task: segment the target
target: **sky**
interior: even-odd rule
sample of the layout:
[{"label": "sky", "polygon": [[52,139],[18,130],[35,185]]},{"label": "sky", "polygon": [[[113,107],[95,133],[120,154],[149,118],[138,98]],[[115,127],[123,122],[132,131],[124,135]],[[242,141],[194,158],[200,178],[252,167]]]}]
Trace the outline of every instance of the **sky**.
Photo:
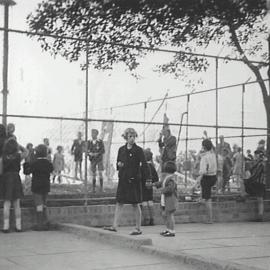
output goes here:
[{"label": "sky", "polygon": [[[8,113],[13,114],[83,117],[85,110],[85,72],[80,69],[80,64],[85,61],[84,56],[77,62],[71,63],[60,57],[53,58],[49,53],[42,51],[38,42],[24,35],[10,33]],[[144,110],[142,105],[119,109],[100,111],[96,109],[159,98],[163,98],[167,92],[169,96],[183,94],[189,91],[181,79],[176,80],[172,76],[156,74],[152,70],[154,64],[162,63],[172,56],[164,53],[154,53],[143,60],[140,70],[143,79],[138,81],[125,71],[121,65],[116,66],[112,72],[97,71],[90,68],[89,73],[89,117],[103,119],[133,120],[144,121]],[[44,137],[49,137],[54,148],[58,144],[69,144],[76,135],[77,131],[83,128],[80,123],[68,121],[58,121],[15,119],[8,119],[16,124],[16,134],[23,145],[29,142],[36,144],[40,143]],[[219,91],[219,124],[241,126],[241,87]],[[215,93],[211,93],[192,96],[189,105],[189,123],[215,125]],[[245,126],[265,127],[265,115],[260,90],[256,85],[248,85],[245,96]],[[218,75],[219,79],[219,86],[242,83],[248,80],[254,81],[254,77],[245,65],[236,62],[225,64],[221,61]],[[11,8],[9,22],[10,28],[23,30],[27,30],[26,16],[38,6],[39,0],[17,0],[17,5]],[[159,122],[163,121],[163,113],[167,114],[171,122],[180,122],[181,114],[186,111],[186,98],[165,101],[163,105],[153,120]],[[193,78],[201,76],[204,81],[203,85],[197,87],[196,91],[207,89],[215,87],[215,68],[213,60],[206,74],[194,74]],[[156,141],[161,127],[149,126],[146,133],[146,140]],[[124,142],[120,136],[127,124],[116,124],[114,140],[116,146]],[[148,104],[145,117],[146,121],[150,120],[159,106],[160,102]],[[202,137],[204,128],[189,128],[189,137]],[[246,146],[252,149],[256,147],[258,138],[245,139]],[[231,135],[240,135],[241,131],[222,129],[218,134]],[[189,141],[189,147],[199,149],[201,141]],[[0,6],[0,26],[3,26],[3,8]],[[220,52],[220,48],[211,48],[209,53],[214,54]],[[142,135],[143,126],[134,125],[135,129]],[[231,144],[236,143],[240,144],[241,140],[237,139],[227,139]],[[100,128],[100,123],[90,122],[90,128],[95,127]],[[215,135],[215,129],[206,129],[211,137]],[[0,32],[0,49],[2,52],[3,34]],[[260,131],[247,131],[247,134],[264,134]],[[177,136],[179,127],[172,127],[173,134]],[[156,143],[149,143],[148,146],[157,150]],[[184,150],[184,142],[180,142],[179,150]],[[181,139],[186,133],[186,128],[182,128]],[[2,76],[0,85],[2,88]],[[0,64],[2,68],[2,58]]]}]

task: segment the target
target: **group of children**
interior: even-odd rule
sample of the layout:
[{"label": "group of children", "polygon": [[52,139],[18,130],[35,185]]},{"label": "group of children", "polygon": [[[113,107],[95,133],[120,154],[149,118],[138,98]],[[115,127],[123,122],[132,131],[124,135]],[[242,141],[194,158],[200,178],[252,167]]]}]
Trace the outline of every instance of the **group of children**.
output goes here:
[{"label": "group of children", "polygon": [[[26,176],[32,174],[31,189],[33,196],[35,206],[37,222],[33,229],[36,230],[46,230],[50,229],[50,223],[48,222],[46,204],[48,192],[50,191],[50,176],[54,169],[53,163],[48,156],[48,146],[44,144],[40,144],[34,149],[32,144],[28,144],[26,149],[18,143],[16,137],[14,134],[15,128],[14,124],[8,124],[7,128],[3,125],[0,124],[0,198],[3,199],[3,232],[6,233],[10,232],[10,212],[11,204],[13,203],[15,218],[15,232],[21,232],[22,230],[20,201],[23,195],[23,189],[20,174],[21,164],[23,160],[23,171]],[[61,153],[61,149],[59,149],[59,154]]]}]

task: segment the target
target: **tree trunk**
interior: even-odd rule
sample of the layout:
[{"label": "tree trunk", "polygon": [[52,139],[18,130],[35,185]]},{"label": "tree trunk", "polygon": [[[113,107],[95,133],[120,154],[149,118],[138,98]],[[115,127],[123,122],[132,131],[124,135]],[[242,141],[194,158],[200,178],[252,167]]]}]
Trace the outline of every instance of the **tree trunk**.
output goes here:
[{"label": "tree trunk", "polygon": [[267,126],[268,130],[267,130],[266,153],[267,160],[266,165],[266,188],[269,189],[270,187],[270,129],[270,97],[268,97],[268,99],[264,101],[265,108],[266,112],[267,122]]}]

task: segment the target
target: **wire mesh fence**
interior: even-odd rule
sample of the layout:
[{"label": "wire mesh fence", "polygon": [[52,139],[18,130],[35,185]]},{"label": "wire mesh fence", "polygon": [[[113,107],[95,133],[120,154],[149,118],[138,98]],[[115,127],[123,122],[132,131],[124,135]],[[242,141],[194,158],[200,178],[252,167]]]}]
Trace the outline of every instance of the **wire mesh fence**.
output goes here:
[{"label": "wire mesh fence", "polygon": [[[255,150],[258,140],[266,138],[266,131],[264,123],[266,122],[262,99],[256,81],[231,85],[203,90],[197,88],[191,93],[185,93],[172,98],[164,88],[164,94],[161,98],[155,99],[150,97],[146,100],[135,102],[136,91],[130,96],[128,104],[115,103],[125,95],[124,88],[121,95],[115,96],[114,89],[104,94],[101,89],[107,83],[103,80],[98,83],[91,79],[92,69],[81,69],[81,65],[85,65],[87,55],[81,55],[77,63],[68,63],[61,59],[42,52],[38,44],[27,36],[28,32],[9,31],[10,37],[9,95],[8,112],[8,122],[15,123],[17,140],[24,146],[31,142],[35,146],[43,142],[43,138],[49,138],[53,156],[56,152],[57,146],[62,146],[64,150],[65,164],[61,181],[55,181],[52,186],[52,193],[77,193],[87,195],[91,189],[92,178],[89,159],[87,155],[83,155],[81,177],[75,177],[75,164],[71,149],[73,142],[79,131],[83,133],[83,140],[90,140],[91,128],[99,129],[99,137],[105,142],[104,171],[105,187],[111,188],[117,183],[116,158],[119,147],[125,143],[122,134],[127,127],[134,127],[138,134],[137,143],[144,148],[150,148],[154,155],[154,161],[158,170],[160,151],[157,141],[165,121],[168,121],[171,132],[176,138],[178,143],[177,152],[177,166],[180,179],[187,186],[188,180],[196,177],[194,170],[197,155],[201,148],[202,137],[210,137],[214,143],[218,142],[220,135],[224,135],[226,141],[232,146],[236,144],[241,147],[244,154],[248,149]],[[96,104],[104,104],[105,108],[96,108]],[[113,100],[115,105],[105,106]],[[3,38],[3,29],[0,29],[0,37]],[[20,45],[18,50],[18,40]]]}]

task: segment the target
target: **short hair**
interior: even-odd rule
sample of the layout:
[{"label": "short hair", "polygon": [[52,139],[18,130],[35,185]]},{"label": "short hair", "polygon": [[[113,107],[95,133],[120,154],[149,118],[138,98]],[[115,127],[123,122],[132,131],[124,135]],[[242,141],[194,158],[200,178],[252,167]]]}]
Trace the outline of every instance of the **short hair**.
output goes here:
[{"label": "short hair", "polygon": [[266,141],[263,139],[262,139],[257,143],[260,144],[265,144]]},{"label": "short hair", "polygon": [[59,145],[58,145],[56,149],[58,150],[56,151],[62,151],[63,149],[63,147]]},{"label": "short hair", "polygon": [[136,138],[138,135],[134,128],[127,128],[126,130],[125,128],[124,134],[123,132],[122,136],[126,141],[128,137],[127,138],[128,134],[132,134],[135,135]]},{"label": "short hair", "polygon": [[26,149],[30,149],[28,148],[33,147],[33,144],[32,143],[28,143],[26,146]]},{"label": "short hair", "polygon": [[151,161],[153,157],[153,153],[152,153],[150,148],[148,148],[144,150],[144,153],[146,161]]},{"label": "short hair", "polygon": [[202,142],[202,146],[208,151],[209,151],[213,148],[213,144],[212,144],[211,140],[207,139],[204,139]]},{"label": "short hair", "polygon": [[14,132],[15,130],[15,124],[13,123],[8,123],[7,127],[7,131],[11,130],[9,129],[12,128]]},{"label": "short hair", "polygon": [[254,152],[255,155],[259,155],[260,157],[264,157],[265,154],[264,151],[258,149],[254,151]]},{"label": "short hair", "polygon": [[176,172],[176,166],[175,162],[171,161],[169,161],[165,163],[164,168],[164,172],[167,173],[172,173]]},{"label": "short hair", "polygon": [[92,133],[96,133],[98,136],[99,132],[97,129],[92,129],[91,131]]},{"label": "short hair", "polygon": [[48,149],[46,145],[44,144],[39,144],[35,149],[35,154],[37,158],[39,157],[43,158],[41,157],[47,157],[48,153]]}]

